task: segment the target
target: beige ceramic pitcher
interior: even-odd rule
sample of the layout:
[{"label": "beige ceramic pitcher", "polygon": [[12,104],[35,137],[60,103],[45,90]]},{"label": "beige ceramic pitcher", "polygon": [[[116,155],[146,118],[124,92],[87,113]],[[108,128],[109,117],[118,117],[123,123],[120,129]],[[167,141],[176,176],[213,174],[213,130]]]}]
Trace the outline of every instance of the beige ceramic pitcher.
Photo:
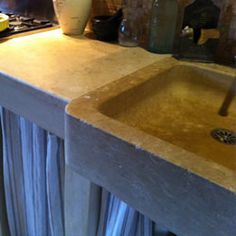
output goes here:
[{"label": "beige ceramic pitcher", "polygon": [[92,2],[92,0],[53,0],[53,3],[56,14],[61,28],[64,34],[75,35],[79,35],[83,33],[90,14]]}]

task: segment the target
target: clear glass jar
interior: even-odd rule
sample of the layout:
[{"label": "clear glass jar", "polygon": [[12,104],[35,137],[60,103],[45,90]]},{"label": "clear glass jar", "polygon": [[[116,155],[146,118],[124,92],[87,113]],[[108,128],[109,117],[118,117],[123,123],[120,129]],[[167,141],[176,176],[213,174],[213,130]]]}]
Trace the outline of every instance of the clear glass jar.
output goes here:
[{"label": "clear glass jar", "polygon": [[123,9],[123,16],[124,16],[119,29],[119,44],[123,46],[130,47],[134,47],[139,45],[140,35],[140,26],[141,22],[140,21],[139,23],[141,14],[139,7],[136,5],[135,4],[131,5],[127,4]]}]

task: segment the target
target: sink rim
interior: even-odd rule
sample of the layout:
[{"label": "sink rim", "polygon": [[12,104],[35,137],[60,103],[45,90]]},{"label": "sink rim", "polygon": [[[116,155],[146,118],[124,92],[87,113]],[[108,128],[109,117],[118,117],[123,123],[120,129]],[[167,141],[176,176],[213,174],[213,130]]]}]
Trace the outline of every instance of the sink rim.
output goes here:
[{"label": "sink rim", "polygon": [[[178,65],[183,65],[201,69],[218,73],[224,75],[235,76],[235,69],[230,68],[214,64],[204,64],[179,61],[172,58],[167,58],[146,67],[118,80],[104,86],[79,98],[72,101],[66,108],[66,113],[75,118],[83,122],[112,135],[117,138],[133,145],[138,149],[144,150],[172,164],[182,168],[214,183],[228,190],[236,193],[236,186],[235,184],[236,176],[235,172],[213,161],[209,161],[198,155],[184,149],[145,132],[132,127],[119,121],[107,116],[101,112],[100,108],[105,102],[138,85],[161,73],[166,71]],[[147,74],[147,73],[151,68],[152,73],[148,76],[143,76]]]}]

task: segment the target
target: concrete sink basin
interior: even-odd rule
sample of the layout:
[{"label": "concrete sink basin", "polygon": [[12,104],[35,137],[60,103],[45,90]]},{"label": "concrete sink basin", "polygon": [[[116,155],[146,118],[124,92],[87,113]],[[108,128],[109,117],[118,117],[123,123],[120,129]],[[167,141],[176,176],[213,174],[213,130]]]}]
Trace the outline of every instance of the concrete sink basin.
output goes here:
[{"label": "concrete sink basin", "polygon": [[[233,96],[231,89],[235,75],[235,70],[213,64],[204,64],[180,62],[172,58],[165,58],[157,62],[117,81],[98,89],[75,100],[67,107],[66,124],[66,136],[69,143],[67,153],[67,164],[83,176],[95,183],[106,188],[138,210],[160,224],[165,226],[178,235],[185,236],[207,236],[212,235],[221,236],[236,235],[236,145],[222,143],[212,137],[211,132],[216,129],[230,130],[233,141],[236,129],[236,98],[228,99],[227,110],[228,116],[222,116],[218,114],[228,94]],[[223,139],[228,138],[227,134],[223,133]]]},{"label": "concrete sink basin", "polygon": [[[212,138],[211,132],[216,129],[221,129],[236,132],[236,98],[232,100],[228,109],[228,116],[223,116],[219,115],[219,111],[234,80],[233,76],[213,72],[185,64],[180,65],[172,66],[165,71],[161,72],[155,76],[120,93],[104,103],[98,108],[102,113],[129,126],[161,139],[198,155],[210,161],[217,163],[233,170],[236,170],[236,145],[230,145],[230,140],[221,143]],[[236,134],[232,134],[232,143],[236,141]]]}]

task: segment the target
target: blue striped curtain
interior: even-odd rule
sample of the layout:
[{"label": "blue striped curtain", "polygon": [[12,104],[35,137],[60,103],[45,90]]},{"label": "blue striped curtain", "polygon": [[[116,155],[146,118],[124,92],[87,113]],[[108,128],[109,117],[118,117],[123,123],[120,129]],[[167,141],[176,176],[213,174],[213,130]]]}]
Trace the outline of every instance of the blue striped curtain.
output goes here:
[{"label": "blue striped curtain", "polygon": [[138,236],[150,236],[154,235],[154,224],[151,220],[139,213],[135,210],[119,199],[107,191],[103,190],[102,193],[102,199],[100,219],[98,231],[98,236],[116,236],[120,235],[125,236],[129,236],[133,235]]},{"label": "blue striped curtain", "polygon": [[2,147],[1,143],[2,144],[1,126],[1,121],[0,124],[0,236],[4,236],[9,235],[8,226],[6,211],[5,202],[4,190],[3,173],[3,160]]},{"label": "blue striped curtain", "polygon": [[[23,118],[1,107],[1,117],[3,141],[3,156],[4,176],[5,194],[7,209],[8,220],[11,236],[64,236],[63,200],[64,178],[64,143],[61,139]],[[156,229],[156,225],[149,219],[136,211],[107,191],[102,190],[100,218],[99,220],[97,236],[166,236],[170,234],[165,230]]]},{"label": "blue striped curtain", "polygon": [[64,165],[64,144],[62,140],[35,125],[23,118],[16,115],[9,111],[2,109],[1,115],[3,136],[3,151],[4,179],[5,191],[8,219],[11,236],[64,236],[63,215],[63,200],[62,196],[63,189]]},{"label": "blue striped curtain", "polygon": [[165,227],[160,226],[153,222],[148,218],[129,206],[118,198],[110,193],[104,189],[102,190],[100,219],[98,227],[98,232],[97,236],[177,236],[170,232]]}]

